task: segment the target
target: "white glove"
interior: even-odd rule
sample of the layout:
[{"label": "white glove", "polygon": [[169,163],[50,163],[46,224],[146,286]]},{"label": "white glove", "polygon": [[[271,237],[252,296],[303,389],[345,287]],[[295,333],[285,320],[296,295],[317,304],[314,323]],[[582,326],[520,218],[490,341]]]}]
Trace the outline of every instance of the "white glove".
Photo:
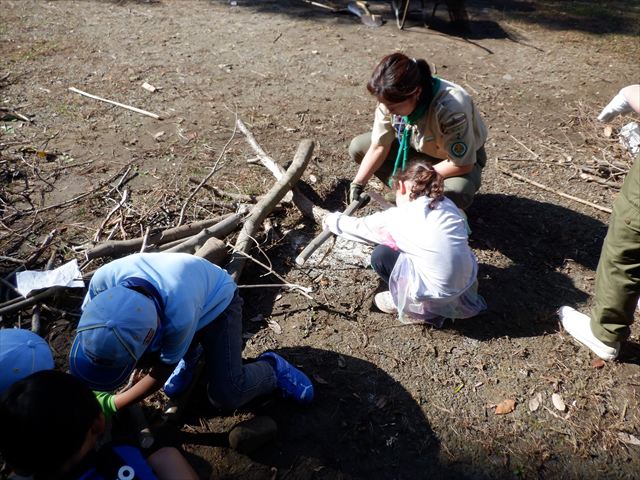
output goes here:
[{"label": "white glove", "polygon": [[614,119],[616,116],[624,114],[631,113],[633,109],[626,98],[623,94],[621,90],[609,103],[602,111],[597,118],[600,122],[608,122]]}]

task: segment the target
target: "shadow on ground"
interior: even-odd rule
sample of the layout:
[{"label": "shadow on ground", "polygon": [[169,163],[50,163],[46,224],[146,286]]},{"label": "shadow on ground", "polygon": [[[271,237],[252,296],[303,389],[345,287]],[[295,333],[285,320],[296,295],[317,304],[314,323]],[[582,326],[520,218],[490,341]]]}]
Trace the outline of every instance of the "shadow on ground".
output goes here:
[{"label": "shadow on ground", "polygon": [[[250,454],[250,459],[258,464],[273,466],[280,472],[289,472],[287,478],[401,478],[451,478],[451,472],[439,463],[439,442],[421,408],[403,386],[374,364],[365,360],[331,351],[307,347],[278,349],[277,352],[302,369],[313,379],[316,389],[316,398],[312,405],[302,407],[285,400],[271,399],[249,405],[244,410],[260,415],[269,415],[278,425],[278,440]],[[181,440],[190,444],[213,447],[225,447],[228,421],[202,403],[198,392],[198,399],[192,397],[194,414],[210,417],[209,425],[217,432],[181,433]],[[225,466],[219,465],[224,472]]]},{"label": "shadow on ground", "polygon": [[[587,270],[591,276],[596,268],[607,226],[600,221],[561,206],[520,197],[498,194],[485,194],[477,196],[468,213],[473,231],[470,242],[480,258],[479,281],[479,290],[487,301],[490,310],[476,321],[457,321],[454,327],[471,338],[484,339],[504,336],[515,337],[529,337],[557,331],[558,325],[556,309],[563,304],[574,305],[585,302],[589,296],[571,280],[580,274],[577,270],[569,277],[566,269]],[[482,251],[497,252],[504,256],[504,267],[482,264]],[[593,277],[585,280],[592,282]]]}]

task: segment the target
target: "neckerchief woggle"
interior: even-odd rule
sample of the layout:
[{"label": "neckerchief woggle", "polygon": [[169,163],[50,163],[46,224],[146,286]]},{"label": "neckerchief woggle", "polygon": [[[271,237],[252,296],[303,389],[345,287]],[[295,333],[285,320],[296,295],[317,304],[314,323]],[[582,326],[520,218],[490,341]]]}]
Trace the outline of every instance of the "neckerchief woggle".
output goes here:
[{"label": "neckerchief woggle", "polygon": [[401,171],[405,171],[410,148],[411,128],[416,122],[420,118],[425,114],[432,100],[440,86],[440,79],[437,77],[432,77],[432,92],[425,102],[418,105],[411,114],[402,117],[405,124],[399,143],[399,147],[393,170],[388,182],[390,187],[392,184],[392,180],[401,163]]}]

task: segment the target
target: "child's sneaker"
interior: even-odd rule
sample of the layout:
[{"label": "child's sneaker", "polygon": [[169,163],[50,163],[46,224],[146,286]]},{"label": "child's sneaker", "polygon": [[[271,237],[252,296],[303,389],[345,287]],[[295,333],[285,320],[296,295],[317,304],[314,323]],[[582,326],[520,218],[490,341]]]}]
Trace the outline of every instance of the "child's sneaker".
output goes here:
[{"label": "child's sneaker", "polygon": [[163,388],[166,395],[170,398],[178,396],[186,391],[192,382],[197,365],[203,353],[203,348],[199,344],[196,348],[188,350],[184,357],[180,361],[165,383]]},{"label": "child's sneaker", "polygon": [[299,403],[306,404],[310,403],[314,397],[314,388],[312,383],[306,375],[283,358],[275,353],[271,352],[267,352],[259,356],[259,359],[268,361],[273,368],[276,374],[277,386],[282,392],[283,396],[291,398]]},{"label": "child's sneaker", "polygon": [[558,311],[561,322],[565,330],[576,340],[589,348],[600,358],[607,361],[614,360],[618,356],[620,348],[620,342],[604,342],[596,338],[591,329],[589,317],[568,306],[563,306]]},{"label": "child's sneaker", "polygon": [[391,314],[397,312],[397,308],[394,303],[391,295],[390,291],[387,291],[376,294],[374,298],[374,302],[377,308],[382,312]]}]

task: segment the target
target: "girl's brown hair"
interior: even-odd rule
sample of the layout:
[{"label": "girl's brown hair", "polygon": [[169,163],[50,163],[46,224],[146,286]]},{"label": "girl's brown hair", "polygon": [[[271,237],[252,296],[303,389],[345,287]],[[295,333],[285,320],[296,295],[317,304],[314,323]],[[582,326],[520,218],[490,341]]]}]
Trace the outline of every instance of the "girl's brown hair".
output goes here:
[{"label": "girl's brown hair", "polygon": [[422,196],[426,196],[432,199],[429,205],[429,209],[434,209],[442,199],[444,195],[444,181],[442,176],[436,172],[432,166],[427,163],[417,161],[412,163],[403,171],[397,172],[393,178],[393,188],[398,189],[400,181],[413,181],[410,194],[410,199],[414,200]]},{"label": "girl's brown hair", "polygon": [[401,53],[394,53],[384,57],[376,67],[367,85],[368,91],[379,100],[392,103],[399,103],[405,101],[421,89],[419,103],[428,102],[432,95],[432,75],[428,63],[422,59],[412,59]]}]

